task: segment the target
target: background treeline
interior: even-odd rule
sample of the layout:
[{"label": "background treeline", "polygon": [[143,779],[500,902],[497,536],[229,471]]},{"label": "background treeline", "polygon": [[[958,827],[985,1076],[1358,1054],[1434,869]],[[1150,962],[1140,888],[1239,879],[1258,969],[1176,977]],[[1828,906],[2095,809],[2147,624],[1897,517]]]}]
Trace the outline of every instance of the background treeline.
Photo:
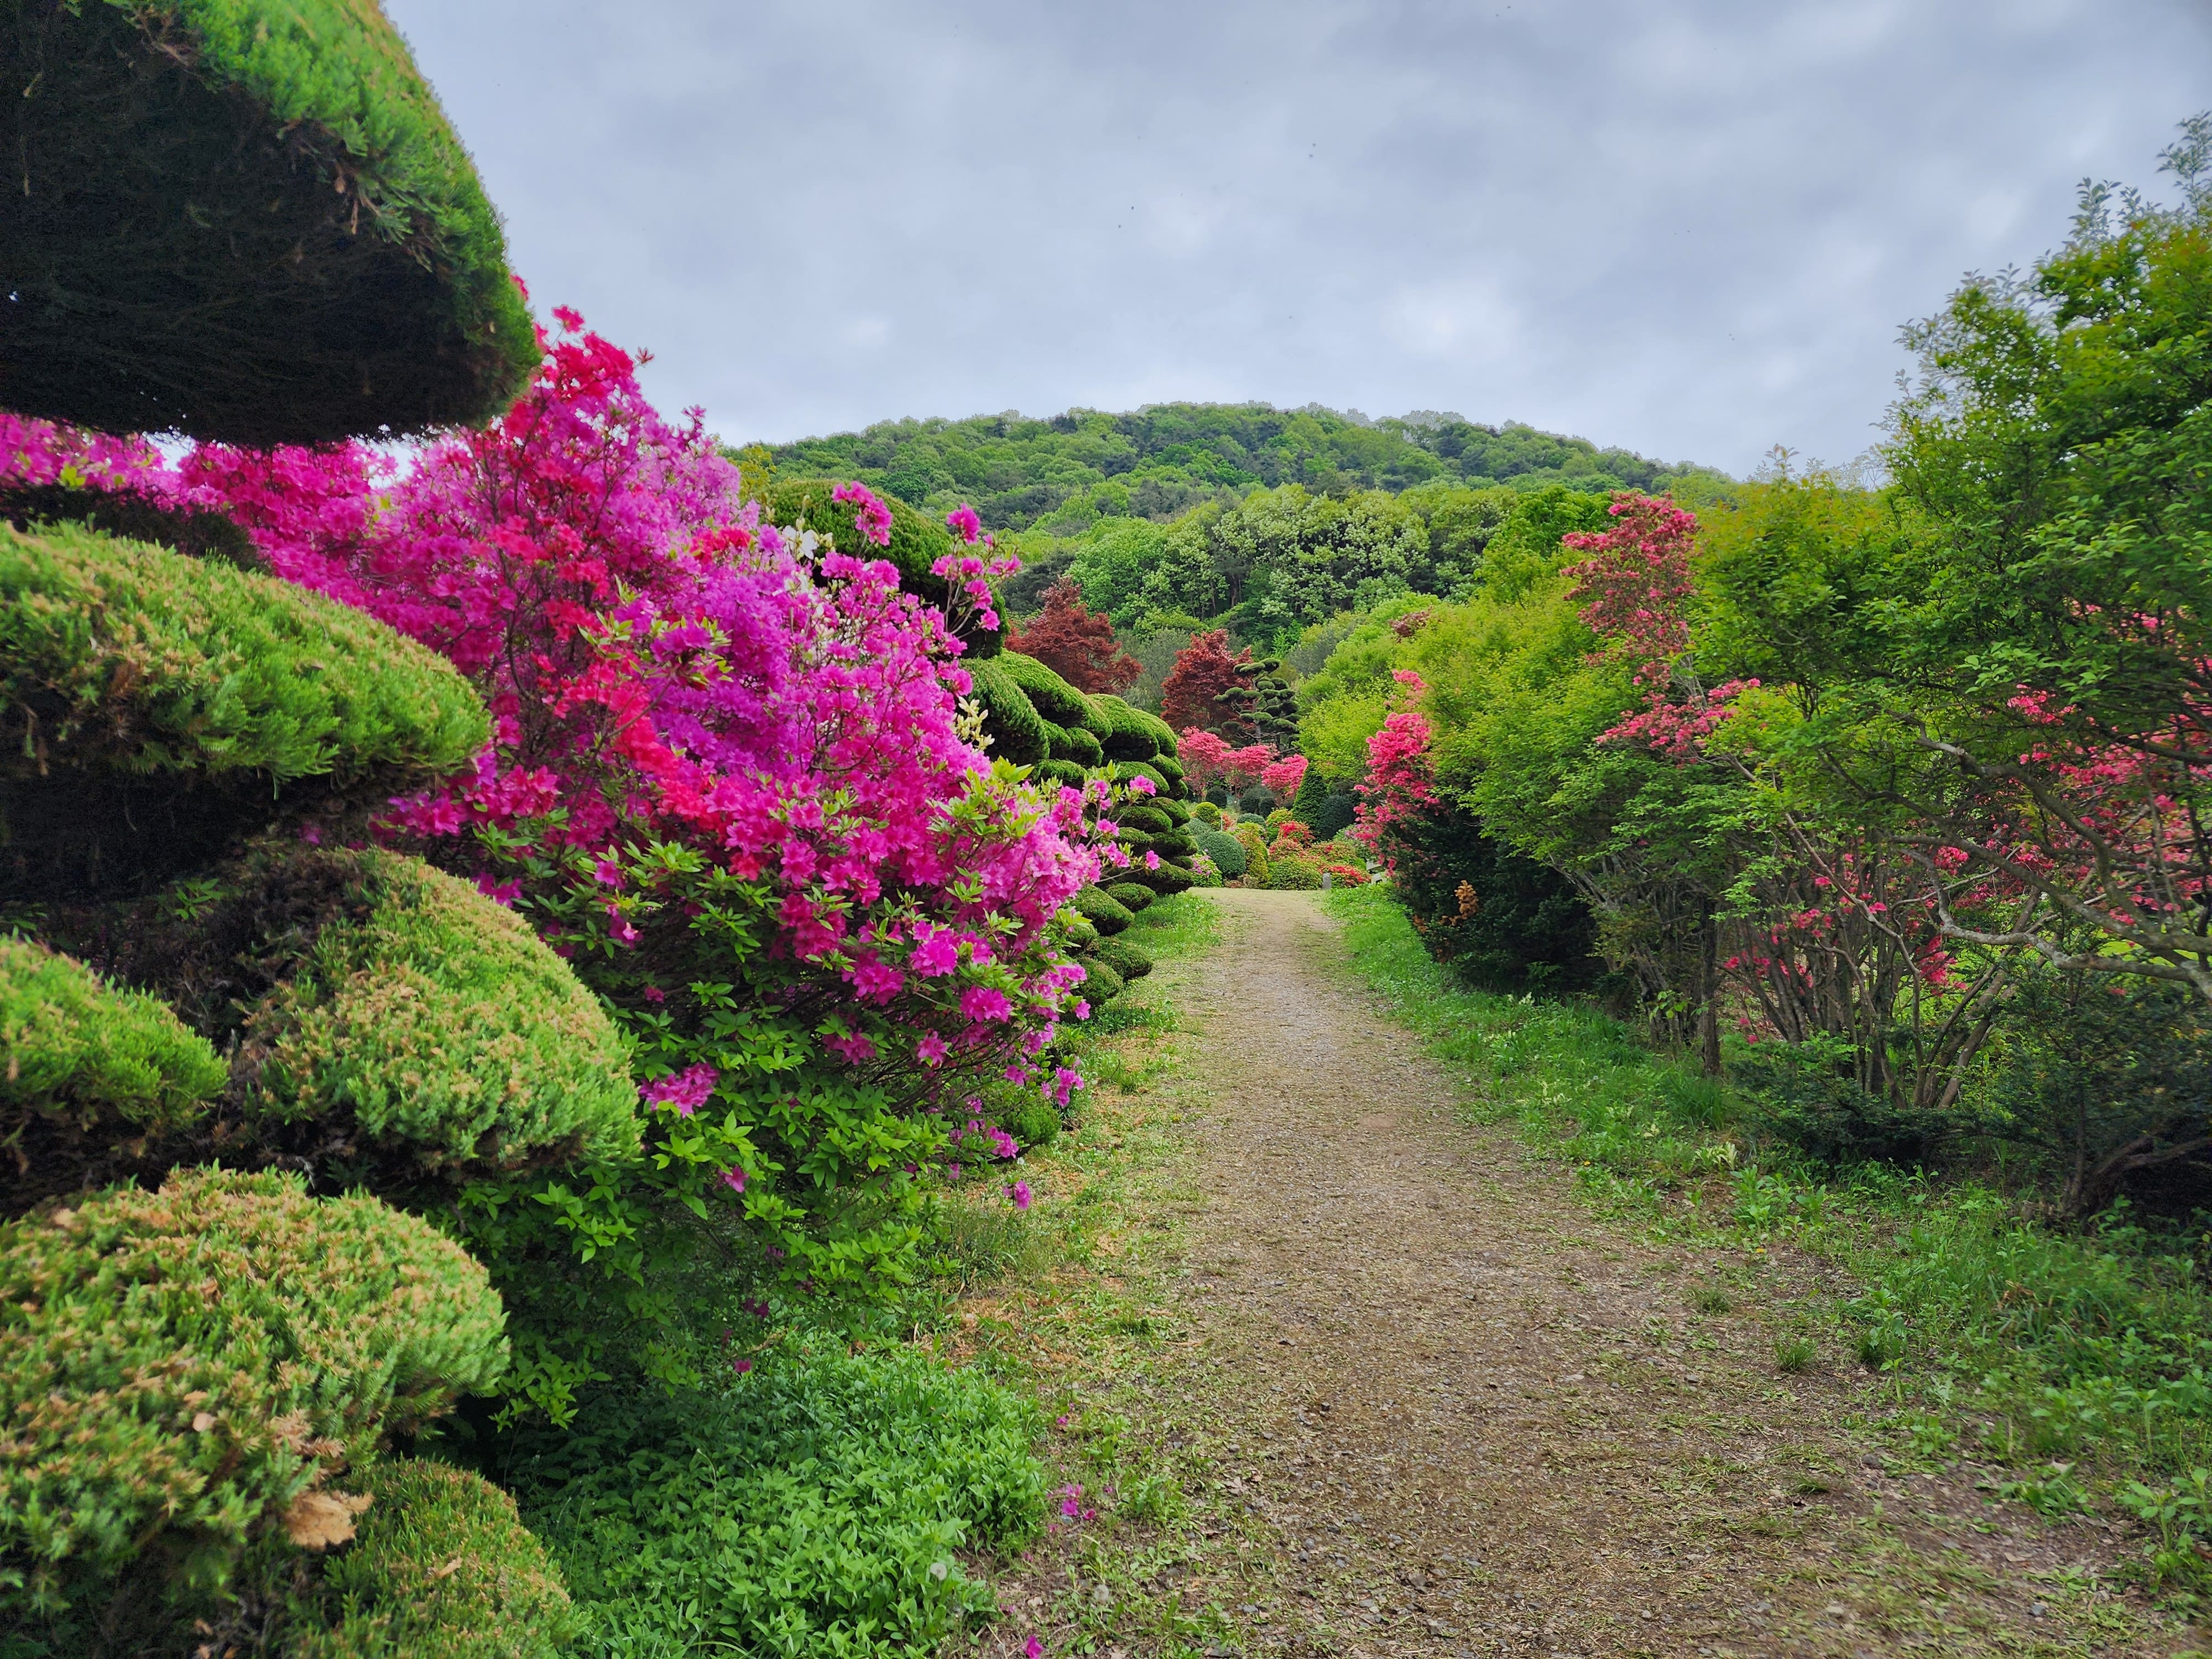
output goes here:
[{"label": "background treeline", "polygon": [[1583,489],[1664,489],[1699,469],[1684,463],[1670,466],[1627,452],[1513,423],[1491,427],[1432,410],[1376,420],[1312,405],[1294,411],[1254,404],[1164,404],[1121,414],[1077,409],[1043,420],[1004,416],[882,422],[860,431],[750,450],[782,475],[857,477],[874,487],[939,514],[964,501],[975,506],[988,529],[1071,537],[1114,518],[1167,521],[1205,502],[1227,504],[1252,491],[1295,483],[1322,495],[1373,490],[1393,494],[1443,480],[1478,488],[1503,483],[1526,489],[1558,483]]}]

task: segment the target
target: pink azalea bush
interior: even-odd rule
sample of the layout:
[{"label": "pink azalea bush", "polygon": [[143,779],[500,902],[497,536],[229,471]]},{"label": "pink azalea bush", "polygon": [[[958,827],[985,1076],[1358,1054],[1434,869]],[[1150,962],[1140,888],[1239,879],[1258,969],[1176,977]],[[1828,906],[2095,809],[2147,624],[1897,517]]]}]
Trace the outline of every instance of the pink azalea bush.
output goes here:
[{"label": "pink azalea bush", "polygon": [[[363,609],[445,653],[477,684],[495,718],[495,740],[469,773],[392,806],[388,833],[520,910],[618,1016],[635,1040],[647,1152],[635,1167],[484,1184],[468,1193],[462,1218],[516,1314],[516,1393],[557,1417],[617,1353],[674,1376],[696,1371],[693,1337],[724,1301],[773,1284],[790,1295],[896,1285],[916,1273],[923,1176],[949,1157],[988,1155],[990,1129],[957,1103],[1011,1078],[1063,1104],[1079,1078],[1033,1069],[1079,1002],[1083,970],[1060,949],[1054,913],[1100,872],[1098,844],[1113,835],[1109,788],[1037,790],[961,735],[957,699],[970,689],[947,617],[899,588],[895,569],[763,523],[696,415],[666,422],[637,387],[636,360],[561,312],[535,384],[501,422],[428,443],[402,462],[367,445],[255,453],[201,446],[171,468],[152,450],[11,421],[0,442],[18,477],[68,467],[231,514],[285,577]],[[860,484],[840,489],[878,543],[888,536],[888,509]],[[1006,562],[965,552],[949,572],[957,590],[981,588]]]}]

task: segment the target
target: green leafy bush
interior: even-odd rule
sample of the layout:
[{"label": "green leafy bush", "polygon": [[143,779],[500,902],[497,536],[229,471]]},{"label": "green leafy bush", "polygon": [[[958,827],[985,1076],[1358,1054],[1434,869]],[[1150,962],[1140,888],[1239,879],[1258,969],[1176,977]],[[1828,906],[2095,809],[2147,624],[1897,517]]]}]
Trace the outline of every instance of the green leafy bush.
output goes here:
[{"label": "green leafy bush", "polygon": [[320,1607],[290,1635],[287,1659],[552,1659],[566,1651],[573,1622],[568,1596],[542,1544],[523,1525],[513,1497],[473,1474],[436,1462],[404,1458],[376,1464],[352,1482],[373,1500],[357,1522],[357,1535],[347,1551],[326,1563],[317,1591]]},{"label": "green leafy bush", "polygon": [[1211,828],[1218,830],[1220,826],[1223,814],[1220,806],[1212,801],[1207,800],[1198,803],[1190,809],[1194,818]]},{"label": "green leafy bush", "polygon": [[0,817],[13,857],[0,882],[71,885],[159,878],[214,861],[241,837],[283,818],[369,806],[464,766],[489,738],[487,714],[469,684],[441,657],[359,611],[289,584],[67,525],[27,533],[0,525]]},{"label": "green leafy bush", "polygon": [[344,0],[73,0],[23,9],[0,36],[0,78],[12,106],[18,187],[0,205],[0,242],[9,249],[8,404],[15,410],[113,431],[173,431],[256,447],[325,441],[386,427],[398,434],[489,419],[512,403],[540,357],[529,315],[509,276],[501,226],[468,159],[402,40],[376,6]]},{"label": "green leafy bush", "polygon": [[1104,887],[1091,885],[1079,890],[1070,905],[1102,935],[1111,936],[1127,928],[1134,919],[1134,913],[1118,901]]},{"label": "green leafy bush", "polygon": [[1190,873],[1193,885],[1200,888],[1217,888],[1224,885],[1221,872],[1210,858],[1201,853],[1195,855],[1191,861]]},{"label": "green leafy bush", "polygon": [[1245,855],[1244,877],[1254,884],[1264,886],[1267,883],[1270,865],[1267,836],[1259,825],[1248,820],[1239,820],[1230,832]]},{"label": "green leafy bush", "polygon": [[1270,860],[1266,882],[1267,886],[1273,890],[1310,890],[1321,888],[1322,873],[1320,865],[1301,854],[1287,854]]},{"label": "green leafy bush", "polygon": [[1164,792],[1170,789],[1164,775],[1152,762],[1121,759],[1112,763],[1111,772],[1116,781],[1125,781],[1139,775],[1151,780],[1157,789]]},{"label": "green leafy bush", "polygon": [[319,889],[328,915],[292,970],[252,1012],[233,1076],[250,1120],[276,1125],[311,1124],[318,1139],[342,1125],[424,1171],[486,1171],[581,1159],[614,1159],[635,1152],[641,1132],[626,1045],[599,1004],[522,920],[460,881],[413,860],[375,851],[299,854],[272,871],[262,894]]},{"label": "green leafy bush", "polygon": [[363,1196],[311,1200],[296,1176],[179,1171],[156,1194],[128,1188],[0,1225],[0,1609],[51,1611],[126,1572],[204,1592],[220,1585],[241,1549],[282,1521],[297,1526],[303,1502],[350,1463],[368,1458],[386,1431],[409,1430],[447,1410],[458,1393],[484,1388],[506,1364],[503,1314],[483,1267],[427,1223]]},{"label": "green leafy bush", "polygon": [[1146,975],[1152,970],[1153,962],[1147,953],[1125,939],[1103,940],[1094,953],[1095,959],[1107,963],[1125,981],[1133,981]]},{"label": "green leafy bush", "polygon": [[0,939],[0,1212],[17,1212],[39,1199],[128,1171],[136,1162],[134,1151],[117,1145],[133,1137],[159,1139],[193,1121],[223,1087],[228,1071],[207,1040],[188,1030],[164,1003],[143,993],[109,988],[82,963],[25,940]]},{"label": "green leafy bush", "polygon": [[1087,781],[1088,769],[1082,763],[1054,758],[1037,763],[1032,769],[1032,777],[1036,782],[1081,788]]},{"label": "green leafy bush", "polygon": [[911,1350],[850,1354],[839,1344],[771,1358],[724,1395],[598,1400],[568,1431],[524,1439],[511,1466],[525,1517],[550,1547],[575,1599],[586,1650],[617,1657],[719,1650],[841,1659],[931,1650],[963,1615],[988,1615],[994,1596],[963,1568],[963,1551],[1019,1547],[1041,1523],[1045,1476],[1029,1449],[1041,1425],[1033,1405],[972,1371],[949,1371]]},{"label": "green leafy bush", "polygon": [[1152,902],[1156,896],[1152,890],[1133,880],[1120,880],[1105,885],[1104,891],[1127,910],[1133,914],[1140,912]]},{"label": "green leafy bush", "polygon": [[998,1109],[995,1114],[1000,1125],[1025,1147],[1046,1146],[1057,1139],[1062,1126],[1060,1109],[1033,1092],[1024,1092],[1012,1097],[1011,1103]]}]

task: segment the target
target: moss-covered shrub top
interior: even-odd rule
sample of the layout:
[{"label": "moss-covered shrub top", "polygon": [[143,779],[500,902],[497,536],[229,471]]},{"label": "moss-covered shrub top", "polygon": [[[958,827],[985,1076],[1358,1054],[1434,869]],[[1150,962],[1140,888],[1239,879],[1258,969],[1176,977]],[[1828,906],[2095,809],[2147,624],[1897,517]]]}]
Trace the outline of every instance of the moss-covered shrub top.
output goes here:
[{"label": "moss-covered shrub top", "polygon": [[982,709],[992,753],[1018,764],[1029,765],[1048,759],[1048,735],[1047,726],[1020,687],[996,658],[968,665],[973,683],[970,695]]},{"label": "moss-covered shrub top", "polygon": [[223,1088],[228,1069],[207,1040],[187,1029],[166,1005],[150,994],[108,987],[82,963],[27,940],[0,937],[0,1134],[15,1129],[30,1115],[69,1119],[87,1129],[100,1121],[157,1133],[175,1129],[197,1116]]},{"label": "moss-covered shrub top", "polygon": [[1102,741],[1112,728],[1111,722],[1096,702],[1042,661],[1020,653],[1002,651],[997,659],[1013,680],[1024,690],[1042,717],[1064,727],[1085,729]]},{"label": "moss-covered shrub top", "polygon": [[162,781],[154,797],[191,787],[234,834],[248,834],[279,817],[288,787],[307,785],[319,806],[338,799],[373,803],[464,766],[489,737],[486,712],[467,682],[438,655],[359,612],[286,583],[70,525],[24,532],[0,524],[0,775],[9,836],[19,848],[127,836],[127,827],[95,817],[98,787]]},{"label": "moss-covered shrub top", "polygon": [[292,1633],[286,1651],[292,1659],[550,1659],[567,1651],[572,1621],[570,1600],[542,1543],[523,1525],[513,1498],[472,1473],[427,1459],[396,1459],[374,1465],[349,1484],[371,1498],[349,1548],[325,1565],[319,1588],[323,1616]]},{"label": "moss-covered shrub top", "polygon": [[1110,936],[1127,928],[1134,920],[1134,914],[1101,886],[1092,885],[1079,890],[1070,905],[1102,935]]},{"label": "moss-covered shrub top", "polygon": [[1116,761],[1142,762],[1151,759],[1162,747],[1147,716],[1117,696],[1098,693],[1089,699],[1103,714],[1109,729],[1102,739],[1107,757]]},{"label": "moss-covered shrub top", "polygon": [[9,252],[0,407],[114,431],[172,431],[262,447],[486,421],[509,405],[539,360],[534,327],[508,273],[502,229],[465,150],[375,0],[64,0],[18,9],[0,36],[0,85],[13,112],[10,190],[0,195],[0,242]]},{"label": "moss-covered shrub top", "polygon": [[346,914],[322,926],[305,961],[257,1010],[236,1066],[248,1111],[281,1123],[351,1122],[372,1144],[403,1153],[426,1171],[502,1170],[580,1158],[617,1159],[637,1150],[640,1122],[625,1042],[597,1000],[520,918],[463,883],[412,859],[374,852],[301,854],[296,868],[350,864]]},{"label": "moss-covered shrub top", "polygon": [[1105,884],[1103,890],[1126,909],[1133,913],[1140,912],[1152,902],[1156,896],[1150,888],[1131,878],[1125,878]]},{"label": "moss-covered shrub top", "polygon": [[128,1187],[0,1225],[0,1603],[70,1595],[124,1571],[158,1541],[187,1578],[215,1579],[251,1537],[394,1430],[410,1428],[445,1411],[457,1393],[483,1389],[507,1364],[502,1310],[483,1268],[424,1221],[362,1196],[315,1200],[294,1176],[179,1171],[156,1194]]}]

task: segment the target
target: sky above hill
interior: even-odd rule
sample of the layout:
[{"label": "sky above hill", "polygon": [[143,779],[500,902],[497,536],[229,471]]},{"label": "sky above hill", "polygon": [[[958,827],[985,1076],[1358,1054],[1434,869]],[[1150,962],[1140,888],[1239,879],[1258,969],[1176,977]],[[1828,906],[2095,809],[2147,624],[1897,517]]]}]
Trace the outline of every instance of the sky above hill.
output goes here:
[{"label": "sky above hill", "polygon": [[1495,0],[1443,4],[1122,0],[1113,5],[934,0],[386,0],[479,163],[539,308],[572,304],[613,340],[655,353],[647,384],[665,408],[696,404],[730,440],[797,438],[898,417],[1221,399],[1517,420],[1646,453],[1748,471],[1772,445],[1840,462],[1873,444],[1905,358],[1899,325],[1936,308],[1964,273],[2025,264],[2061,240],[2085,174],[2148,185],[2177,121],[2212,101],[2212,7],[2196,0]]}]

